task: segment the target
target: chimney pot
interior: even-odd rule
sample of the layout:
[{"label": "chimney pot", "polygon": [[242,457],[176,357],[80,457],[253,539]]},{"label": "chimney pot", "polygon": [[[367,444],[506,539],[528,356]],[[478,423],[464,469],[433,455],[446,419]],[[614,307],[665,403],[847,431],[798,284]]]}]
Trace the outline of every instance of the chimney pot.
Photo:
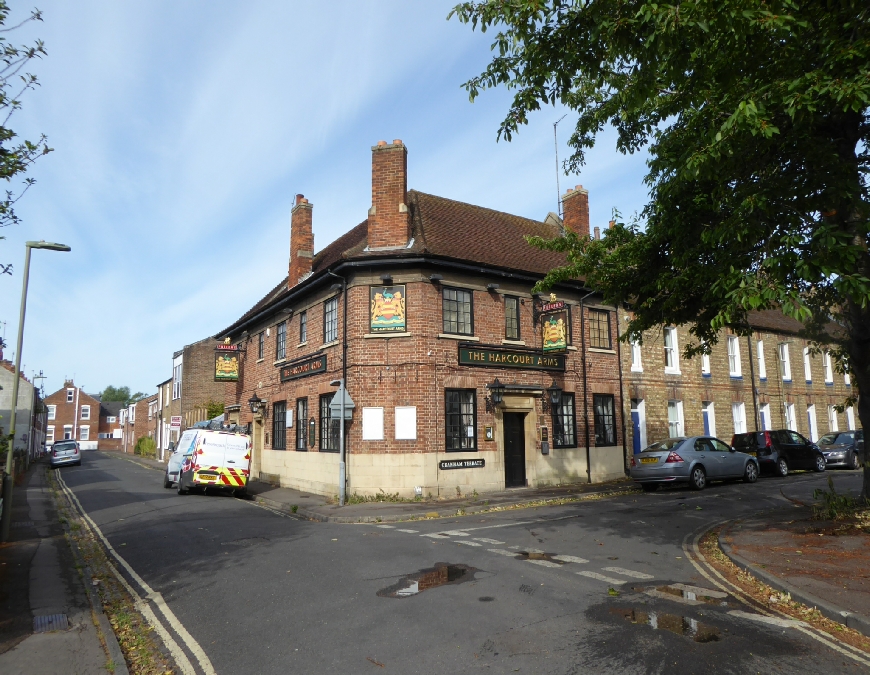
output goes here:
[{"label": "chimney pot", "polygon": [[295,203],[298,204],[299,204],[304,197],[305,196],[301,194],[297,194],[295,198]]},{"label": "chimney pot", "polygon": [[386,146],[387,144],[385,140],[379,140],[377,143],[378,146]]},{"label": "chimney pot", "polygon": [[309,202],[309,200],[308,199],[303,197],[300,201],[300,203],[304,204],[308,204]]},{"label": "chimney pot", "polygon": [[401,139],[394,139],[393,142],[394,145],[403,145],[403,143]]},{"label": "chimney pot", "polygon": [[578,190],[582,190],[583,188],[583,186],[581,185],[577,185],[575,189]]},{"label": "chimney pot", "polygon": [[600,227],[596,226],[594,228],[594,237],[596,240],[600,240]]},{"label": "chimney pot", "polygon": [[609,228],[613,228],[615,226],[615,222],[614,220],[610,220],[609,223]]},{"label": "chimney pot", "polygon": [[565,191],[569,192],[569,193],[574,191],[574,188],[567,188],[567,190]]}]

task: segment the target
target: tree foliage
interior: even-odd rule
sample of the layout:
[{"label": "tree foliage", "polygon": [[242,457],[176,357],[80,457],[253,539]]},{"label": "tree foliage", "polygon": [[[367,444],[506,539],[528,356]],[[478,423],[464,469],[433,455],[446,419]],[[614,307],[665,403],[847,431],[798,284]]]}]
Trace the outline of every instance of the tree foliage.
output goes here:
[{"label": "tree foliage", "polygon": [[[864,0],[691,0],[669,4],[642,0],[493,0],[459,4],[452,13],[475,28],[496,30],[493,59],[482,74],[465,83],[473,101],[483,90],[504,85],[514,92],[512,104],[497,133],[508,141],[541,105],[560,103],[577,112],[566,171],[580,171],[598,133],[608,124],[617,129],[617,150],[629,154],[647,146],[649,199],[640,222],[616,224],[599,242],[570,233],[554,241],[534,240],[535,245],[567,253],[569,264],[548,274],[543,288],[567,277],[581,277],[615,303],[630,302],[634,313],[626,337],[639,338],[644,330],[664,324],[687,324],[697,340],[688,346],[689,355],[710,348],[723,325],[745,330],[747,311],[777,307],[804,324],[806,334],[819,348],[831,345],[859,391],[870,391],[870,258],[868,254],[868,136],[870,132],[870,5]],[[859,400],[859,414],[865,428],[870,428],[870,398]],[[870,461],[864,487],[870,486]]]},{"label": "tree foliage", "polygon": [[[5,0],[0,0],[0,178],[9,183],[16,177],[24,174],[38,158],[52,151],[43,134],[36,141],[21,140],[9,125],[13,114],[21,108],[21,98],[29,90],[36,88],[39,84],[36,76],[25,69],[33,59],[42,58],[46,53],[43,42],[39,39],[30,45],[13,45],[7,36],[29,22],[43,20],[40,10],[33,10],[27,18],[14,26],[5,27],[11,10]],[[13,206],[35,181],[31,178],[25,178],[20,189],[7,189],[4,196],[0,196],[0,228],[20,222]],[[12,274],[12,264],[0,265],[0,273]]]},{"label": "tree foliage", "polygon": [[100,394],[100,400],[104,402],[121,402],[127,405],[137,402],[147,397],[141,391],[131,395],[130,388],[126,386],[116,387],[109,385]]}]

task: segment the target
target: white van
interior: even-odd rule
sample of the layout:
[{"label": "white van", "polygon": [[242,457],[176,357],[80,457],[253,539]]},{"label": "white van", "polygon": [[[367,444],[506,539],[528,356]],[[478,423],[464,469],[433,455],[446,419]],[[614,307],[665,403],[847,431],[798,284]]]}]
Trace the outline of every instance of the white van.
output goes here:
[{"label": "white van", "polygon": [[173,483],[177,484],[178,494],[183,495],[193,488],[199,489],[212,488],[231,491],[237,496],[245,495],[250,472],[251,452],[250,436],[233,432],[204,429],[189,429],[183,433],[168,463],[164,481],[164,487],[172,487]]}]

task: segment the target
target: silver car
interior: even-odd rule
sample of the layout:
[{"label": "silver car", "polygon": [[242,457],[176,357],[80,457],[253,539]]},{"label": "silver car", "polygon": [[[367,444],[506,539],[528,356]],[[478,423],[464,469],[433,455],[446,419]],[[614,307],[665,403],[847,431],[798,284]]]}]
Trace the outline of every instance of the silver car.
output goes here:
[{"label": "silver car", "polygon": [[81,465],[81,453],[78,442],[74,440],[63,440],[53,443],[49,456],[51,469],[66,464]]},{"label": "silver car", "polygon": [[654,443],[632,457],[630,473],[632,478],[641,485],[644,491],[655,491],[660,484],[688,482],[693,489],[702,490],[710,480],[742,479],[751,484],[757,480],[759,473],[758,460],[751,455],[737,451],[719,439],[705,436],[672,438]]}]

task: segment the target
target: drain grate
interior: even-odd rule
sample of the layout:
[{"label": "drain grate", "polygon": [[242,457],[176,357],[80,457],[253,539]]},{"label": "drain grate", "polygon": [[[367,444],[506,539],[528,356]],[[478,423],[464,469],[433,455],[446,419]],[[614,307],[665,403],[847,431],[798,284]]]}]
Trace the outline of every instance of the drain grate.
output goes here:
[{"label": "drain grate", "polygon": [[31,521],[16,521],[18,522],[13,522],[11,525],[12,528],[19,528],[33,526],[35,522]]},{"label": "drain grate", "polygon": [[35,616],[33,619],[33,631],[36,633],[41,633],[60,630],[67,630],[69,627],[69,622],[66,614],[56,614],[44,616]]}]

